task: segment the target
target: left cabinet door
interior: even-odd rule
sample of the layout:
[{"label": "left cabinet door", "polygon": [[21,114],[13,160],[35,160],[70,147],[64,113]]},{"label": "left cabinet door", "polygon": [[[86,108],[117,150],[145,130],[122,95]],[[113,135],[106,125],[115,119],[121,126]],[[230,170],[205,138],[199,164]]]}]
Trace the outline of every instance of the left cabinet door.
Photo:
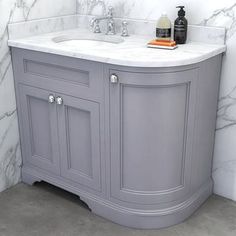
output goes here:
[{"label": "left cabinet door", "polygon": [[57,115],[56,106],[54,100],[54,96],[53,92],[29,86],[23,85],[19,85],[19,91],[20,107],[19,116],[20,114],[21,127],[20,127],[23,138],[22,143],[22,149],[24,160],[24,165],[29,165],[51,172],[49,173],[60,174],[60,163],[58,142],[57,123]]}]

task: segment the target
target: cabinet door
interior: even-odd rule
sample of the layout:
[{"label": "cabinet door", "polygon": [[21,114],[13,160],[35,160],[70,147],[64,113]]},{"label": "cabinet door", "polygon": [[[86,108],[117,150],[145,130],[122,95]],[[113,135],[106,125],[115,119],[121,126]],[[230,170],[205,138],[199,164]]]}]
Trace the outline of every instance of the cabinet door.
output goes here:
[{"label": "cabinet door", "polygon": [[61,175],[68,179],[95,190],[101,190],[101,176],[100,178],[101,170],[100,137],[100,108],[99,103],[87,100],[62,95],[64,105],[58,106],[59,133],[61,156]]},{"label": "cabinet door", "polygon": [[21,125],[20,129],[23,136],[22,145],[23,156],[24,160],[24,164],[30,164],[41,169],[49,171],[51,173],[60,174],[59,157],[58,140],[57,127],[56,106],[54,102],[50,103],[48,101],[49,96],[52,92],[45,90],[23,85],[19,85],[20,110],[19,113],[21,119]]},{"label": "cabinet door", "polygon": [[135,73],[110,70],[110,75],[115,74],[119,79],[118,84],[114,79],[110,84],[110,110],[111,154],[111,196],[123,201],[142,204],[151,204],[174,201],[188,194],[190,187],[190,175],[193,135],[195,102],[196,100],[196,82],[198,78],[197,68],[189,71],[172,73]]}]

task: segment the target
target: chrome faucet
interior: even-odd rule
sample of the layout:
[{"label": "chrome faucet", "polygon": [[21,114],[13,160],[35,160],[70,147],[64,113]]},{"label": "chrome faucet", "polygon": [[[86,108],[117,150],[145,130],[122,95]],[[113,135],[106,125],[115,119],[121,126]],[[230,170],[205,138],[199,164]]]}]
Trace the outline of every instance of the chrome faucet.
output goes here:
[{"label": "chrome faucet", "polygon": [[100,26],[99,24],[101,20],[107,20],[107,30],[106,34],[109,35],[114,35],[116,34],[115,23],[113,17],[113,9],[114,11],[113,7],[109,7],[108,10],[108,12],[106,16],[102,17],[96,17],[92,19],[90,23],[91,27],[93,27],[93,32],[96,33],[101,33]]}]

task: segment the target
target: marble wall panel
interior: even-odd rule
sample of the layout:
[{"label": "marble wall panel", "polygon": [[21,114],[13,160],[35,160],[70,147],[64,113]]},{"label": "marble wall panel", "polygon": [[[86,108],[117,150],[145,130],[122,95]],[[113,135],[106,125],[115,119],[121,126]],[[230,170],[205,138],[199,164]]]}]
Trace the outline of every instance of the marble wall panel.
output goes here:
[{"label": "marble wall panel", "polygon": [[33,20],[36,19],[47,18],[72,14],[76,14],[76,0],[0,0],[0,192],[20,181],[21,156],[18,129],[17,116],[15,98],[13,76],[10,52],[7,44],[8,36],[7,27],[8,23]]}]

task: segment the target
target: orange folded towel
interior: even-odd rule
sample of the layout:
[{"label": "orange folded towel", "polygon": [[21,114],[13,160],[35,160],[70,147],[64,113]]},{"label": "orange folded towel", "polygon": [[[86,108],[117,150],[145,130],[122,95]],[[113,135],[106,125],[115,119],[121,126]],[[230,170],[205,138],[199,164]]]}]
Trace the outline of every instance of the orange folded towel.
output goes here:
[{"label": "orange folded towel", "polygon": [[156,39],[151,41],[147,44],[149,45],[164,46],[169,47],[167,46],[171,47],[176,46],[176,42],[172,40],[168,41],[160,40],[156,40]]}]

